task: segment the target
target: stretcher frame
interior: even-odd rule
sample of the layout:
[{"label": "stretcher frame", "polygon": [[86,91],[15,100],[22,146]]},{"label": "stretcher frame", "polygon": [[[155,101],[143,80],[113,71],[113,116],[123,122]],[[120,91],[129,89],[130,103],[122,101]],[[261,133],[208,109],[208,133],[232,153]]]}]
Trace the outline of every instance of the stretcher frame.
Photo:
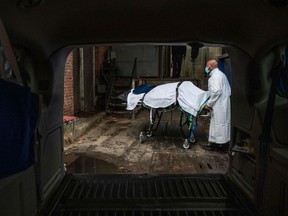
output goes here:
[{"label": "stretcher frame", "polygon": [[[200,107],[199,111],[198,111],[196,116],[191,115],[193,114],[188,113],[181,108],[178,104],[178,103],[168,106],[170,107],[164,108],[153,108],[146,106],[143,102],[142,105],[144,108],[149,109],[149,118],[150,122],[149,127],[147,131],[141,131],[139,135],[139,139],[140,143],[142,143],[148,138],[152,137],[153,133],[153,131],[156,131],[160,123],[162,116],[164,112],[170,112],[174,110],[178,110],[181,112],[180,123],[179,121],[180,130],[184,139],[184,141],[182,145],[184,149],[189,149],[191,144],[196,144],[197,140],[195,136],[195,132],[197,124],[197,119],[199,114],[201,113],[209,98],[200,106]],[[183,128],[186,124],[189,132],[187,137],[184,131]]]}]

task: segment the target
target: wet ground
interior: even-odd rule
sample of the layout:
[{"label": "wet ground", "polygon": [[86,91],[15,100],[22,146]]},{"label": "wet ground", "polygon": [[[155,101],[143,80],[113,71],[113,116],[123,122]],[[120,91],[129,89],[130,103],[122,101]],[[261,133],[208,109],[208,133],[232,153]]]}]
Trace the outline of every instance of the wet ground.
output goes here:
[{"label": "wet ground", "polygon": [[128,173],[139,174],[143,173],[156,174],[171,174],[212,173],[226,173],[228,166],[229,153],[211,152],[201,149],[201,145],[207,143],[209,121],[209,117],[198,117],[195,135],[198,141],[191,145],[189,149],[183,149],[183,140],[179,127],[180,112],[176,111],[164,113],[158,128],[153,134],[152,138],[148,138],[142,143],[140,143],[139,136],[140,132],[148,128],[149,124],[149,113],[144,110],[135,116],[136,119],[112,116],[105,117],[102,121],[98,123],[82,136],[72,143],[65,145],[65,161],[67,172],[78,173]]}]

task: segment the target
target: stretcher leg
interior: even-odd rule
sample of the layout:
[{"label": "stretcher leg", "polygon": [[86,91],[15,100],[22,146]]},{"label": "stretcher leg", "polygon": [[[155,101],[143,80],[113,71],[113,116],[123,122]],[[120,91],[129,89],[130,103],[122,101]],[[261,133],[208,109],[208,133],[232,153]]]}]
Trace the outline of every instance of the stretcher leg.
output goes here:
[{"label": "stretcher leg", "polygon": [[[184,149],[188,149],[189,148],[191,143],[193,143],[193,144],[197,142],[197,140],[195,137],[195,131],[197,123],[197,121],[196,117],[195,117],[190,114],[188,114],[183,111],[181,112],[180,123],[180,129],[184,139],[183,147]],[[183,128],[186,124],[189,131],[188,137],[185,133],[183,129]]]},{"label": "stretcher leg", "polygon": [[160,112],[156,109],[151,108],[150,111],[150,126],[147,132],[147,136],[150,137],[152,136],[152,132],[156,130],[157,130],[158,127],[162,117],[163,113],[164,112]]},{"label": "stretcher leg", "polygon": [[192,124],[192,126],[189,137],[189,141],[192,143],[196,143],[195,133],[196,125],[196,120],[198,119],[194,118],[193,119],[193,120],[191,124]]},{"label": "stretcher leg", "polygon": [[150,124],[148,130],[145,132],[140,132],[139,138],[140,142],[141,143],[142,143],[148,138],[152,137],[153,131],[155,131],[158,127],[162,117],[163,113],[164,112],[160,112],[156,109],[152,108],[150,110]]},{"label": "stretcher leg", "polygon": [[140,132],[139,137],[140,144],[141,143],[143,143],[146,139],[147,137],[145,132]]}]

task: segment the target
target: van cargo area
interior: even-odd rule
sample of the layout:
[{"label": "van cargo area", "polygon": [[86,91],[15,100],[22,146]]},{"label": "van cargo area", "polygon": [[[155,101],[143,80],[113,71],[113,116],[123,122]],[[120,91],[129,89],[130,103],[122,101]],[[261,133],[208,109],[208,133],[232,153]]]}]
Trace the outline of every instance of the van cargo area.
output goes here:
[{"label": "van cargo area", "polygon": [[237,190],[225,175],[210,174],[196,175],[120,175],[77,175],[66,175],[65,179],[54,197],[53,205],[45,209],[45,215],[78,216],[110,215],[121,216],[127,215],[160,216],[164,215],[195,216],[231,216],[245,216],[254,215],[253,211],[249,203],[242,197],[241,192]]}]

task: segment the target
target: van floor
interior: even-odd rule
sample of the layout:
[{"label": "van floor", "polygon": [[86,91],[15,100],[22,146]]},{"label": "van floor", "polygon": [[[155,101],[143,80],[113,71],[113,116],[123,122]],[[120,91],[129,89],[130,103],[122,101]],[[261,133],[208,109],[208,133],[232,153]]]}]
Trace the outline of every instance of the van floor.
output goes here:
[{"label": "van floor", "polygon": [[143,216],[210,216],[249,216],[255,214],[241,196],[240,192],[230,184],[224,175],[210,174],[188,175],[142,175],[131,174],[83,175],[68,175],[58,191],[58,195],[53,197],[58,198],[49,209],[53,209],[48,214],[42,211],[43,215],[60,216],[113,216],[124,216],[128,215]]},{"label": "van floor", "polygon": [[183,149],[184,139],[180,130],[179,122],[180,116],[180,111],[164,112],[162,118],[156,131],[153,132],[153,136],[145,139],[141,144],[139,137],[140,132],[147,130],[149,123],[149,112],[144,109],[137,114],[135,118],[128,118],[117,116],[107,116],[74,142],[64,147],[64,159],[68,173],[89,174],[141,174],[145,173],[150,174],[178,174],[211,173],[219,173],[223,174],[227,172],[229,160],[229,156],[227,152],[212,152],[202,149],[200,146],[207,143],[210,118],[206,117],[198,117],[195,133],[197,143],[191,143],[189,149]]}]

